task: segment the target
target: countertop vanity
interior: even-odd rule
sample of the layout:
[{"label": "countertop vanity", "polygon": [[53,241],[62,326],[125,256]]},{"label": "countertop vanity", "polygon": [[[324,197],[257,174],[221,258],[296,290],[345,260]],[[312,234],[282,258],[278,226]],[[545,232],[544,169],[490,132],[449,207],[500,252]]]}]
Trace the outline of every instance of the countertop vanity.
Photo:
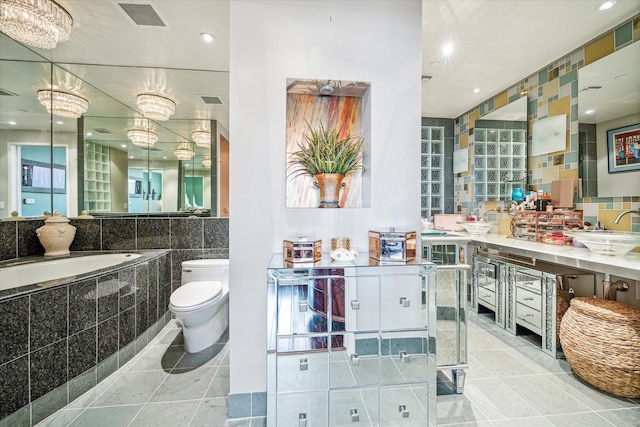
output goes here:
[{"label": "countertop vanity", "polygon": [[[513,239],[497,235],[487,234],[468,237],[475,248],[472,257],[472,278],[468,293],[470,308],[478,312],[493,312],[495,323],[513,334],[526,336],[539,344],[543,352],[555,357],[563,357],[558,336],[560,322],[569,305],[569,300],[575,296],[590,297],[603,295],[600,275],[608,274],[629,281],[629,293],[636,294],[636,286],[631,280],[640,280],[640,253],[631,253],[615,257],[596,254],[587,249],[570,246],[561,246]],[[610,299],[615,299],[614,293]]]},{"label": "countertop vanity", "polygon": [[571,246],[564,246],[511,239],[501,235],[486,234],[472,237],[473,244],[481,248],[530,258],[534,260],[538,260],[597,273],[609,274],[635,280],[640,280],[640,253],[631,252],[621,257],[600,255],[592,252],[585,248],[578,248]]}]

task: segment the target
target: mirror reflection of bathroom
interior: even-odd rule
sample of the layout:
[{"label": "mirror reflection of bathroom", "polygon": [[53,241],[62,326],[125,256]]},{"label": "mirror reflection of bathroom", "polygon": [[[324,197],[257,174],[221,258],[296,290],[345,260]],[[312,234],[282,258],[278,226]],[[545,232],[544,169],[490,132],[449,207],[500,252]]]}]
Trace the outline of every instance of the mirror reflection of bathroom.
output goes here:
[{"label": "mirror reflection of bathroom", "polygon": [[640,59],[640,44],[634,43],[593,62],[578,70],[579,87],[578,98],[579,140],[579,158],[578,171],[582,184],[582,197],[609,197],[638,196],[637,187],[626,183],[640,181],[640,171],[630,171],[610,174],[607,167],[607,131],[613,129],[640,123],[640,69],[637,64]]},{"label": "mirror reflection of bathroom", "polygon": [[476,201],[507,201],[512,200],[513,189],[525,189],[527,176],[527,97],[522,97],[517,100],[508,104],[481,117],[475,121],[473,163],[474,193]]}]

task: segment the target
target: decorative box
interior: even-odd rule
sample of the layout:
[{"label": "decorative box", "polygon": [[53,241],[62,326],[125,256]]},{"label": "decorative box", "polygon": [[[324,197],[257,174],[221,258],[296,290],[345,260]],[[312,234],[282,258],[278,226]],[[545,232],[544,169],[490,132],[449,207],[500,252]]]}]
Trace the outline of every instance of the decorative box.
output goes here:
[{"label": "decorative box", "polygon": [[283,258],[285,262],[296,263],[313,263],[322,259],[322,240],[309,240],[306,238],[300,238],[297,240],[283,240]]},{"label": "decorative box", "polygon": [[369,245],[369,257],[381,261],[407,262],[415,259],[416,253],[416,232],[397,232],[392,227],[389,231],[384,232],[376,231],[369,231],[368,235]]}]

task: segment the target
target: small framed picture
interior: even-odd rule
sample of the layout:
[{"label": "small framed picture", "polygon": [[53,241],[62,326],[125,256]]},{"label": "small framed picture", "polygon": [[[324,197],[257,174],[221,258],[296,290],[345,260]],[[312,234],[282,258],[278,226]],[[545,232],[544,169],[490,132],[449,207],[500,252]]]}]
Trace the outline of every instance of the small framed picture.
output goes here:
[{"label": "small framed picture", "polygon": [[613,173],[637,170],[640,170],[640,123],[609,130],[608,129],[607,133],[608,173]]}]

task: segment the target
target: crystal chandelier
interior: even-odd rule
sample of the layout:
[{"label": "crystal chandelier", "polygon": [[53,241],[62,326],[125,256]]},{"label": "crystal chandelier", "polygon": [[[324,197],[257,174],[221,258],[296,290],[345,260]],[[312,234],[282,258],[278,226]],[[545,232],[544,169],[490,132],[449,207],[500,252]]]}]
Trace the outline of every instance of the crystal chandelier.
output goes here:
[{"label": "crystal chandelier", "polygon": [[179,160],[183,161],[187,161],[191,159],[195,154],[195,150],[191,147],[191,143],[185,142],[187,143],[182,143],[178,145],[178,146],[174,151],[174,153]]},{"label": "crystal chandelier", "polygon": [[131,129],[127,131],[127,137],[132,141],[133,145],[145,148],[149,148],[153,146],[158,140],[158,134],[154,132],[144,129]]},{"label": "crystal chandelier", "polygon": [[45,106],[48,112],[58,116],[78,118],[88,110],[88,101],[80,96],[67,92],[46,89],[37,91],[37,96],[40,103]]},{"label": "crystal chandelier", "polygon": [[192,138],[195,142],[198,147],[209,148],[211,144],[211,134],[209,130],[203,129],[198,129],[192,133]]},{"label": "crystal chandelier", "polygon": [[203,167],[207,169],[210,169],[212,164],[211,158],[209,155],[205,155],[203,158],[202,163]]},{"label": "crystal chandelier", "polygon": [[175,102],[165,96],[148,93],[138,94],[136,100],[138,106],[143,113],[145,117],[155,120],[164,121],[168,120],[171,115],[175,113]]},{"label": "crystal chandelier", "polygon": [[70,36],[73,20],[70,14],[56,2],[51,0],[1,0],[0,5],[0,30],[10,37],[18,41],[37,48],[50,49],[55,48],[57,44],[68,40]]}]

